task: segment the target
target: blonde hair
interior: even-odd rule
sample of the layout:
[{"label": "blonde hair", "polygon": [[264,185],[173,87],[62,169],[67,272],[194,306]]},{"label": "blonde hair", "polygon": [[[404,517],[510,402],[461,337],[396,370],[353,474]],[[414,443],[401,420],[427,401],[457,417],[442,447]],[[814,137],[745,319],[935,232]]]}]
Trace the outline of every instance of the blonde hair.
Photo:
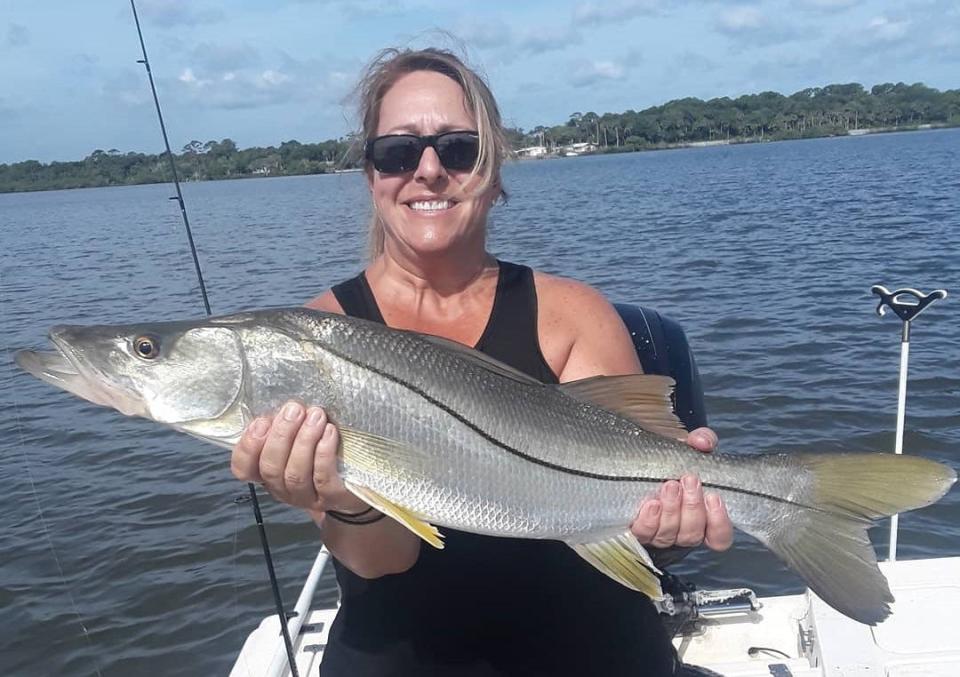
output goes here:
[{"label": "blonde hair", "polygon": [[[499,185],[499,197],[504,201],[507,196],[500,183],[500,167],[508,152],[508,145],[499,110],[491,91],[481,76],[454,53],[443,49],[431,48],[419,50],[388,48],[378,53],[366,68],[354,94],[359,99],[360,141],[365,144],[376,136],[382,100],[389,89],[404,75],[418,71],[431,71],[445,75],[460,85],[463,90],[466,107],[476,121],[479,140],[479,154],[471,175],[480,177],[480,183],[475,189],[475,195],[483,194],[493,186]],[[371,259],[378,257],[384,249],[384,224],[375,208],[368,228],[368,252]],[[364,160],[366,171],[374,171],[368,160]]]}]

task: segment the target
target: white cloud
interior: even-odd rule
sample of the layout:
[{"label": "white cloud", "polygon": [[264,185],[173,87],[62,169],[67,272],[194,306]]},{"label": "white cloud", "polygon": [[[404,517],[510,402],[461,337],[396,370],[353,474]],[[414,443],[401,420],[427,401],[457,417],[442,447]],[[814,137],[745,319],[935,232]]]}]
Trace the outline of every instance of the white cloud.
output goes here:
[{"label": "white cloud", "polygon": [[210,76],[198,75],[193,68],[186,67],[177,78],[181,86],[180,94],[189,98],[194,104],[206,107],[231,109],[252,108],[290,101],[299,98],[306,98],[306,92],[298,87],[295,78],[290,75],[274,69],[250,72],[229,71]]},{"label": "white cloud", "polygon": [[142,0],[138,5],[139,15],[152,24],[167,28],[182,25],[190,25],[216,23],[226,18],[226,14],[220,8],[198,7],[202,2],[186,0]]},{"label": "white cloud", "polygon": [[627,68],[624,63],[611,60],[585,60],[574,63],[569,79],[571,84],[577,87],[586,87],[604,81],[616,81],[624,79],[627,73]]},{"label": "white cloud", "polygon": [[859,4],[861,0],[798,0],[798,6],[805,9],[809,9],[824,12],[839,12]]},{"label": "white cloud", "polygon": [[494,49],[507,46],[512,42],[514,36],[510,26],[501,20],[497,19],[485,20],[472,19],[461,19],[455,34],[470,46],[480,49]]},{"label": "white cloud", "polygon": [[662,10],[664,3],[660,0],[607,0],[603,2],[588,2],[579,4],[574,10],[573,17],[574,23],[591,24],[597,24],[626,21],[639,16],[659,14]]},{"label": "white cloud", "polygon": [[878,16],[871,19],[867,25],[864,34],[870,41],[881,43],[898,42],[906,36],[911,22],[908,20],[892,20],[884,16]]},{"label": "white cloud", "polygon": [[[280,50],[266,59],[245,59],[242,55],[251,53],[240,49],[235,58],[190,61],[182,66],[173,83],[173,95],[193,106],[214,109],[249,109],[280,104],[312,102],[337,103],[355,83],[361,63],[333,55],[311,59],[299,60]],[[214,50],[217,54],[230,56],[233,52],[229,49],[224,51]],[[236,67],[225,67],[232,62],[238,63]],[[256,61],[254,66],[241,65]]]},{"label": "white cloud", "polygon": [[757,7],[741,5],[722,11],[718,19],[718,27],[722,32],[733,34],[754,31],[762,29],[766,26],[767,22],[765,17]]},{"label": "white cloud", "polygon": [[522,52],[538,54],[547,52],[564,50],[573,45],[580,44],[583,39],[580,33],[572,26],[558,28],[551,28],[539,27],[535,29],[526,29],[516,34],[514,44]]},{"label": "white cloud", "polygon": [[750,46],[764,46],[787,42],[802,37],[800,28],[795,23],[789,22],[782,16],[772,18],[755,5],[736,5],[720,11],[716,19],[716,30],[735,41],[734,48],[738,50]]}]

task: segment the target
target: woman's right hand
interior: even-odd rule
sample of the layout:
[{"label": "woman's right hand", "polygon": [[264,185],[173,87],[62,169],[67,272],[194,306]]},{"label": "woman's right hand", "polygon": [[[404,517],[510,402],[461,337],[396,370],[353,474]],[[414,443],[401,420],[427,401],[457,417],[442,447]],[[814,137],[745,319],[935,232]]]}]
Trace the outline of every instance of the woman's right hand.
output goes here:
[{"label": "woman's right hand", "polygon": [[232,452],[231,467],[233,474],[240,480],[262,483],[272,496],[280,501],[305,510],[317,521],[327,509],[353,513],[362,512],[368,506],[346,489],[337,469],[338,431],[328,420],[325,411],[319,407],[306,408],[298,402],[290,401],[273,417],[259,417],[249,424]]}]

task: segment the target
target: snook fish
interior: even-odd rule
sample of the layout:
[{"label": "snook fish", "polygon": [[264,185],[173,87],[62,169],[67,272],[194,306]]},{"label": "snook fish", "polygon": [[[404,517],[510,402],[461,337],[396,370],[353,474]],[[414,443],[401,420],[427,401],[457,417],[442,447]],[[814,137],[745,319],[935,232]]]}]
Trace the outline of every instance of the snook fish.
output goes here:
[{"label": "snook fish", "polygon": [[944,495],[957,478],[951,467],[921,458],[888,454],[793,454],[737,455],[696,453],[678,439],[686,436],[669,403],[673,381],[659,376],[597,377],[556,386],[543,384],[503,364],[453,342],[337,315],[297,308],[259,311],[194,321],[112,326],[58,326],[49,335],[58,352],[18,352],[16,362],[34,376],[97,404],[156,421],[224,447],[231,447],[254,416],[276,411],[288,398],[323,406],[342,434],[341,471],[349,490],[439,548],[443,537],[434,525],[505,537],[563,540],[592,565],[627,586],[653,597],[662,595],[655,566],[628,529],[643,496],[687,472],[698,472],[705,490],[721,494],[734,525],[769,547],[831,606],[862,623],[874,624],[887,617],[892,596],[866,532],[872,520],[932,503]]}]

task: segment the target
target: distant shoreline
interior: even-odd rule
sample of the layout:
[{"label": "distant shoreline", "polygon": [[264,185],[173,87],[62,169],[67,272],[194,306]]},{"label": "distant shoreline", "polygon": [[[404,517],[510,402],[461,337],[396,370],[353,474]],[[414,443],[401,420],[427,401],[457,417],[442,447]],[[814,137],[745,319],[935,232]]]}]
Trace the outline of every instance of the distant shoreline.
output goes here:
[{"label": "distant shoreline", "polygon": [[[809,134],[802,136],[775,137],[767,136],[735,137],[713,140],[655,144],[645,147],[609,146],[575,154],[579,157],[665,150],[692,149],[723,146],[778,142],[801,141],[822,138],[836,138],[960,128],[959,124],[941,123],[922,124],[852,129],[842,133]],[[290,172],[281,174],[263,173],[244,174],[196,179],[181,175],[181,183],[194,183],[224,180],[238,180],[300,176],[331,175],[362,172],[362,167],[345,167],[337,170],[327,166],[321,171]],[[106,184],[98,183],[82,185],[39,187],[28,186],[11,189],[0,188],[0,194],[36,192],[143,185],[154,185],[172,183],[171,177],[160,180],[126,181]],[[534,159],[570,159],[559,152],[551,152],[535,158],[514,157],[514,161],[528,162]],[[40,167],[74,164],[70,162],[53,162],[46,164],[28,160],[10,165],[0,164],[0,173],[5,168],[25,163],[33,163]]]}]

